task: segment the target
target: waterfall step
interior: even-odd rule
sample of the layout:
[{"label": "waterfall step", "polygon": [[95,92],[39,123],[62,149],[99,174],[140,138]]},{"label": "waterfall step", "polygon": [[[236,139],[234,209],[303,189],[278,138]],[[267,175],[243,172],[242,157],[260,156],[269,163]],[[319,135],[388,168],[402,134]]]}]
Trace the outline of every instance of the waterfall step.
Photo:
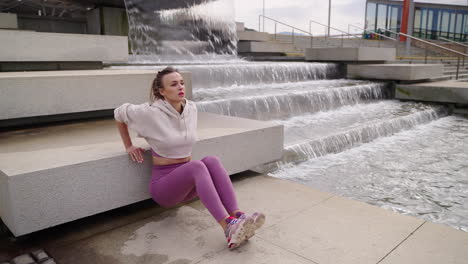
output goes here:
[{"label": "waterfall step", "polygon": [[[150,198],[148,188],[151,175],[151,155],[149,151],[145,152],[145,161],[142,165],[133,163],[123,149],[122,143],[113,119],[92,121],[6,132],[0,135],[0,217],[16,237],[22,235]],[[281,158],[283,147],[283,127],[272,123],[204,113],[199,113],[198,123],[198,132],[199,140],[194,147],[193,158],[198,159],[210,155],[215,155],[219,157],[230,174],[241,172],[255,166]],[[134,144],[148,150],[149,147],[143,139],[134,137],[132,132]]]},{"label": "waterfall step", "polygon": [[338,153],[356,146],[373,141],[378,138],[389,136],[401,131],[411,129],[418,125],[428,123],[441,117],[446,116],[448,112],[447,108],[439,106],[432,106],[418,103],[393,101],[383,101],[375,103],[346,106],[330,111],[298,116],[285,120],[273,121],[285,127],[285,150],[282,160],[264,166],[258,170],[264,172],[273,170],[282,164],[299,162],[333,153]]},{"label": "waterfall step", "polygon": [[196,90],[194,97],[197,102],[197,107],[202,111],[210,112],[219,114],[263,120],[285,118],[300,114],[315,112],[338,108],[344,105],[351,105],[372,100],[390,98],[390,89],[387,89],[387,85],[383,83],[377,83],[359,82],[347,80],[323,80],[319,81],[300,82],[292,83],[264,84],[261,90],[258,85],[234,87],[227,88]]},{"label": "waterfall step", "polygon": [[448,81],[434,82],[414,84],[398,84],[396,87],[396,91],[395,98],[405,100],[426,101],[431,102],[450,103],[468,104],[468,82],[450,80]]}]

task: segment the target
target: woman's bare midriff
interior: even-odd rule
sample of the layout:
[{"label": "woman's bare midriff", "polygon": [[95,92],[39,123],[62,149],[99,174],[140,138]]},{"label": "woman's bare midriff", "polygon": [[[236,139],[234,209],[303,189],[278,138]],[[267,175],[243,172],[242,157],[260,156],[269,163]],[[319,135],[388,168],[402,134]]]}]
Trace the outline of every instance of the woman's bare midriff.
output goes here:
[{"label": "woman's bare midriff", "polygon": [[178,159],[171,158],[159,157],[153,156],[153,165],[157,165],[160,166],[176,164],[190,161],[191,160],[191,156],[183,158],[176,158]]}]

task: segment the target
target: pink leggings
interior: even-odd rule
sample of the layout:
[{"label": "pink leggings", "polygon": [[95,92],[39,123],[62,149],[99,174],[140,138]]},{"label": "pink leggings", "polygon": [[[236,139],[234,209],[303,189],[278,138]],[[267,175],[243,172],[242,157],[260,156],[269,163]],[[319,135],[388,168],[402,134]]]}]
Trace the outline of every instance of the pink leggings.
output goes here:
[{"label": "pink leggings", "polygon": [[150,192],[153,200],[163,207],[171,207],[181,202],[188,201],[198,196],[204,205],[218,222],[226,217],[235,210],[239,210],[233,186],[228,174],[218,158],[214,156],[209,156],[204,158],[200,161],[196,160],[178,164],[161,166],[153,165],[152,176],[150,187]]}]

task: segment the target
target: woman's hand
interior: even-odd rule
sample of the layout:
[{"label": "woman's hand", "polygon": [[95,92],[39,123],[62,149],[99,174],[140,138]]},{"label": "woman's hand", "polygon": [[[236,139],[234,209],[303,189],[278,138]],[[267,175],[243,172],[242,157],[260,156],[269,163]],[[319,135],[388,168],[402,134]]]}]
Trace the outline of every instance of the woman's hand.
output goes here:
[{"label": "woman's hand", "polygon": [[143,157],[144,149],[140,148],[138,148],[132,145],[126,149],[126,151],[132,159],[134,161],[140,163],[142,163],[144,159]]}]

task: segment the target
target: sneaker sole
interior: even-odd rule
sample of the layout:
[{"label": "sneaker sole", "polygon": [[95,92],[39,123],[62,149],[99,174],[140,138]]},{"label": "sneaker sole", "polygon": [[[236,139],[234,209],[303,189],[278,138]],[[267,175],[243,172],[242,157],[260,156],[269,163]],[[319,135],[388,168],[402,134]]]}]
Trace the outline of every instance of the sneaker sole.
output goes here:
[{"label": "sneaker sole", "polygon": [[234,249],[240,246],[246,239],[248,233],[252,228],[254,225],[254,219],[250,217],[247,217],[237,229],[233,235],[232,234],[231,239],[229,245],[229,249]]},{"label": "sneaker sole", "polygon": [[255,231],[261,227],[265,222],[266,218],[264,214],[263,213],[259,213],[258,217],[254,219],[254,223],[251,227],[251,228],[247,234],[246,239],[247,240],[254,236],[255,235]]}]

